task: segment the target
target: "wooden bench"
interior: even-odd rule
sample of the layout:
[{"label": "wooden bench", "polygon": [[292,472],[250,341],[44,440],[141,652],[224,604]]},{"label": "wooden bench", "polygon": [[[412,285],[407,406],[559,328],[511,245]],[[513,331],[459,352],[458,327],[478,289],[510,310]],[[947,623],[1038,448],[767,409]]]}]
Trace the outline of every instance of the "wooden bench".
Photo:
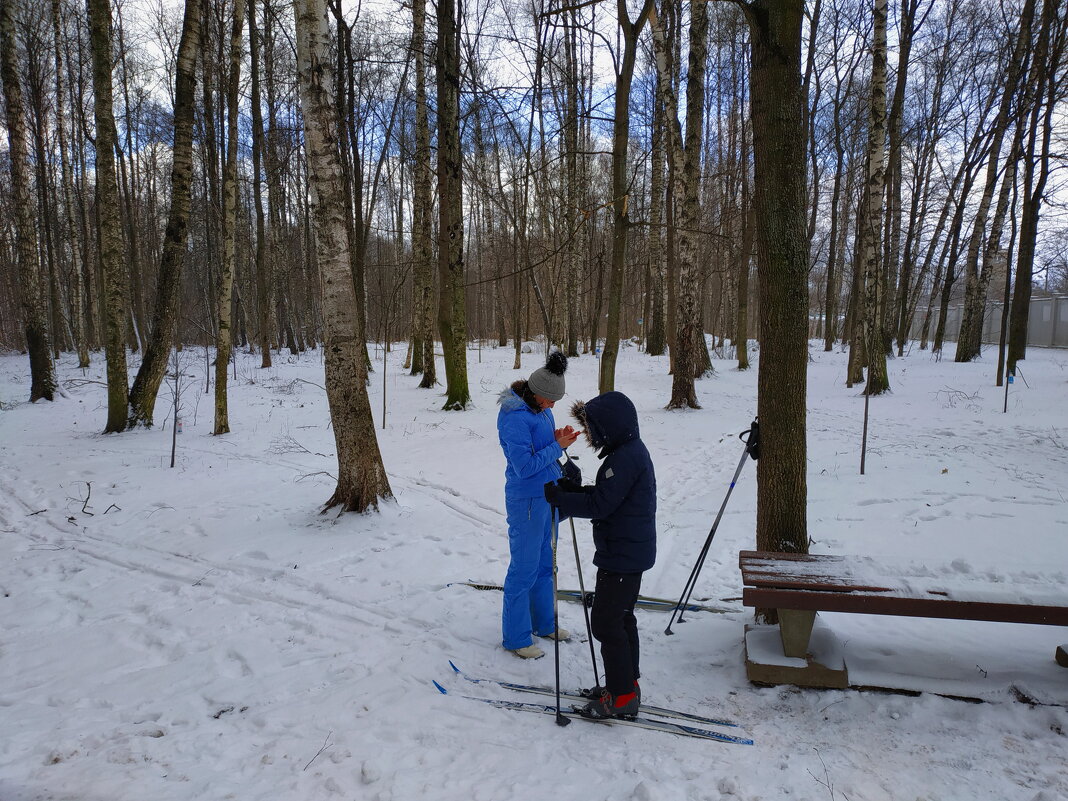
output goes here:
[{"label": "wooden bench", "polygon": [[[1010,590],[994,590],[988,580],[967,574],[937,575],[921,567],[912,575],[893,574],[873,560],[864,557],[741,551],[739,559],[743,580],[743,605],[778,610],[783,653],[789,657],[806,658],[816,611],[973,620],[1068,626],[1068,594],[1051,594],[1048,584],[1037,584],[1034,593],[1027,586],[1013,585]],[[1057,663],[1068,666],[1068,644],[1057,649]]]}]

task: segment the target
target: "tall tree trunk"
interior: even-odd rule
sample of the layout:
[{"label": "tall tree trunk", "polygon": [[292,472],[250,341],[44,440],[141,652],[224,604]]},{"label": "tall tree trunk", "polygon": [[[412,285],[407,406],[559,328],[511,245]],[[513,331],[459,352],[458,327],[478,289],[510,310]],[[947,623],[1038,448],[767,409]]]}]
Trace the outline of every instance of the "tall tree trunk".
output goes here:
[{"label": "tall tree trunk", "polygon": [[282,241],[288,219],[282,173],[284,143],[282,139],[282,126],[278,118],[279,101],[275,65],[275,30],[276,16],[271,0],[264,0],[263,59],[267,112],[267,125],[265,147],[265,174],[267,185],[267,244],[275,305],[274,311],[279,347],[283,341],[292,356],[298,352],[292,321],[289,299],[290,258],[283,250]]},{"label": "tall tree trunk", "polygon": [[[758,409],[761,426],[761,456],[757,466],[757,546],[760,550],[807,553],[806,396],[808,313],[808,251],[806,245],[806,182],[804,166],[805,101],[801,91],[801,36],[804,0],[753,0],[744,7],[751,31],[751,73],[755,174],[755,206],[760,297],[760,353],[758,383]],[[762,617],[771,623],[775,611],[762,610]]]},{"label": "tall tree trunk", "polygon": [[865,386],[865,395],[878,395],[890,390],[886,364],[886,351],[883,345],[882,324],[882,307],[885,302],[883,291],[883,228],[885,185],[885,154],[887,127],[886,90],[887,80],[887,0],[874,0],[873,57],[867,163],[868,167],[863,207],[864,211],[859,222],[860,250],[864,273],[864,299],[863,332],[865,359],[868,368]]},{"label": "tall tree trunk", "polygon": [[6,122],[8,130],[12,186],[15,214],[19,284],[21,288],[21,310],[31,372],[30,402],[35,402],[40,399],[53,400],[57,384],[51,353],[51,345],[36,242],[37,238],[32,202],[30,197],[28,151],[22,90],[18,67],[18,51],[15,35],[15,0],[0,0],[0,70],[6,102]]},{"label": "tall tree trunk", "polygon": [[883,312],[881,325],[887,353],[892,353],[892,339],[897,320],[901,319],[901,311],[895,304],[901,300],[901,292],[894,291],[899,284],[907,284],[908,276],[903,270],[901,247],[902,221],[902,195],[903,119],[907,81],[910,70],[911,51],[917,28],[924,20],[917,22],[916,17],[919,0],[901,0],[899,7],[899,42],[895,84],[887,121],[888,146],[887,161],[887,210],[884,227],[886,242],[883,275]]},{"label": "tall tree trunk", "polygon": [[[67,349],[68,338],[59,282],[59,252],[61,248],[58,213],[56,209],[57,188],[54,184],[51,166],[52,155],[45,142],[45,131],[48,125],[45,108],[45,82],[41,79],[40,60],[32,57],[27,86],[32,112],[30,128],[33,140],[32,161],[36,166],[36,179],[38,214],[41,245],[38,258],[44,260],[41,269],[42,283],[46,288],[48,298],[50,339],[54,358],[58,358],[62,350]],[[36,47],[40,41],[35,35],[30,46]]]},{"label": "tall tree trunk", "polygon": [[186,252],[190,208],[193,164],[192,148],[196,83],[196,59],[200,44],[200,23],[199,0],[186,0],[182,32],[176,58],[173,143],[172,147],[171,200],[163,246],[151,327],[144,351],[143,359],[130,393],[128,426],[152,426],[154,408],[176,334],[181,278]]},{"label": "tall tree trunk", "polygon": [[253,181],[253,193],[255,213],[255,258],[254,266],[257,300],[256,312],[257,328],[257,341],[261,354],[261,369],[272,367],[271,350],[273,343],[271,316],[273,283],[268,258],[266,218],[263,201],[263,158],[265,143],[260,80],[260,45],[261,35],[256,22],[256,0],[248,0],[251,86]]},{"label": "tall tree trunk", "polygon": [[664,98],[665,90],[665,81],[659,70],[653,81],[655,81],[654,109],[652,118],[650,203],[649,218],[649,262],[648,311],[645,317],[646,335],[646,354],[653,356],[663,355],[667,346],[665,332],[665,267],[663,225],[665,205],[665,181],[666,143],[669,139]]},{"label": "tall tree trunk", "polygon": [[[677,179],[674,187],[675,205],[681,212],[681,228],[678,235],[679,247],[679,266],[672,392],[667,408],[699,408],[693,379],[704,367],[698,347],[705,352],[699,293],[699,275],[697,239],[699,224],[699,171],[702,142],[705,71],[708,23],[707,5],[695,2],[691,6],[690,39],[686,93],[685,141],[678,119],[677,101],[673,89],[667,88],[665,109],[667,124],[672,131],[669,155],[675,166]],[[654,43],[660,81],[670,81],[669,39],[658,20],[654,26]],[[675,19],[682,17],[676,8]]]},{"label": "tall tree trunk", "polygon": [[[137,184],[135,155],[131,133],[136,123],[129,93],[129,71],[123,21],[121,14],[114,25],[117,40],[125,121],[124,128],[125,152],[116,138],[116,158],[120,189],[120,199],[123,204],[126,236],[126,257],[124,267],[125,281],[128,287],[130,306],[128,312],[130,324],[127,333],[129,346],[132,352],[140,350],[145,331],[145,316],[142,279],[143,268],[140,235],[138,227],[135,197]],[[131,163],[128,168],[126,161],[128,157]]]},{"label": "tall tree trunk", "polygon": [[[85,291],[82,267],[84,258],[83,253],[89,244],[78,238],[74,212],[74,204],[72,196],[73,179],[68,151],[64,113],[57,111],[56,130],[60,152],[62,191],[62,202],[72,250],[71,272],[73,277],[72,284],[71,312],[73,336],[78,353],[79,367],[84,369],[89,367],[88,333],[86,323]],[[51,0],[51,18],[53,30],[55,82],[57,103],[60,109],[65,102],[65,89],[63,79],[66,69],[63,56],[64,48],[60,0]]]},{"label": "tall tree trunk", "polygon": [[565,80],[566,107],[563,142],[566,167],[565,221],[567,219],[567,239],[564,260],[564,278],[566,322],[565,340],[566,352],[569,357],[577,357],[580,334],[579,280],[581,235],[586,228],[585,215],[580,207],[579,166],[579,96],[580,92],[576,10],[570,10],[568,25],[564,28],[566,69]]},{"label": "tall tree trunk", "polygon": [[1036,0],[1027,0],[1022,10],[1015,45],[1005,75],[997,116],[993,123],[993,130],[989,146],[986,179],[969,238],[965,263],[965,297],[954,362],[969,362],[980,355],[986,292],[989,276],[984,276],[980,269],[980,255],[983,245],[990,208],[992,204],[1000,172],[999,164],[1004,138],[1012,122],[1011,109],[1023,67],[1025,55],[1031,44],[1031,33]]},{"label": "tall tree trunk", "polygon": [[630,118],[630,94],[635,66],[639,36],[654,7],[653,0],[645,0],[635,20],[631,22],[625,0],[617,0],[618,23],[623,44],[623,50],[616,75],[611,168],[612,174],[612,255],[608,294],[608,315],[606,325],[605,344],[601,357],[599,376],[599,392],[604,393],[615,389],[615,369],[620,337],[620,316],[630,223],[630,190],[628,170],[628,157]]},{"label": "tall tree trunk", "polygon": [[[206,307],[214,312],[217,308],[216,292],[218,287],[216,275],[221,272],[222,235],[221,228],[222,207],[217,110],[217,91],[222,60],[222,33],[213,24],[215,17],[211,0],[202,0],[201,47],[202,71],[202,117],[204,132],[202,147],[204,170],[205,279],[203,286]],[[217,339],[217,313],[208,313],[207,317],[211,320],[211,336]],[[216,53],[216,41],[221,52]]]},{"label": "tall tree trunk", "polygon": [[1024,196],[1020,227],[1019,246],[1011,311],[1007,364],[1008,373],[1015,374],[1018,361],[1025,359],[1034,263],[1041,207],[1050,171],[1052,134],[1056,126],[1055,115],[1065,82],[1065,56],[1067,19],[1052,0],[1043,3],[1039,36],[1033,59],[1034,73],[1028,83],[1033,95],[1029,126],[1029,136],[1024,163],[1023,192]]},{"label": "tall tree trunk", "polygon": [[738,371],[750,369],[748,345],[749,315],[749,291],[750,269],[756,225],[752,203],[750,199],[748,159],[748,148],[745,148],[745,157],[742,162],[743,176],[742,198],[743,202],[743,223],[742,242],[737,267],[737,298],[733,340],[735,344]]},{"label": "tall tree trunk", "polygon": [[437,384],[436,366],[434,354],[434,285],[432,263],[432,182],[431,143],[427,91],[426,38],[426,0],[413,0],[413,32],[412,45],[415,63],[416,100],[415,145],[415,164],[413,180],[413,250],[415,286],[417,339],[421,352],[419,359],[422,370],[421,388],[431,388]]},{"label": "tall tree trunk", "polygon": [[326,503],[323,512],[336,506],[343,511],[363,512],[378,507],[379,499],[393,497],[377,443],[366,384],[366,349],[359,326],[355,293],[348,253],[349,246],[343,183],[338,146],[338,122],[333,95],[334,84],[330,54],[330,34],[324,0],[293,0],[297,37],[298,75],[310,184],[314,200],[315,236],[325,330],[324,343],[327,394],[338,457],[338,482],[334,493]]},{"label": "tall tree trunk", "polygon": [[440,282],[439,327],[443,347],[447,383],[446,410],[463,410],[470,402],[466,356],[466,318],[464,276],[462,174],[462,157],[460,137],[459,85],[460,81],[459,34],[455,0],[439,0],[438,11],[437,81],[438,99],[438,149],[439,249],[438,258]]},{"label": "tall tree trunk", "polygon": [[219,284],[217,315],[217,341],[215,373],[214,435],[229,433],[227,393],[228,369],[233,349],[232,300],[236,258],[237,208],[237,126],[245,0],[234,0],[229,56],[229,71],[226,97],[227,119],[227,135],[226,154],[223,178],[223,255]]},{"label": "tall tree trunk", "polygon": [[129,392],[125,343],[125,322],[128,309],[123,265],[124,253],[120,216],[120,206],[115,163],[116,133],[113,106],[111,28],[111,13],[110,0],[88,0],[96,129],[96,176],[99,231],[100,262],[104,281],[105,348],[107,363],[108,411],[105,433],[121,432],[126,428]]}]

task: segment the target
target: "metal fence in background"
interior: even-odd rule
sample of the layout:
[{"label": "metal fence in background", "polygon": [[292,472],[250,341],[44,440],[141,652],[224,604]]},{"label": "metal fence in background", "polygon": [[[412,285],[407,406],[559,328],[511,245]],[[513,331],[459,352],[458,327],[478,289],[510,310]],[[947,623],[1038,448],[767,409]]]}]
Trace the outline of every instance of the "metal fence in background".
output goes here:
[{"label": "metal fence in background", "polygon": [[[1030,304],[1027,345],[1041,347],[1068,347],[1068,296],[1052,296],[1032,299]],[[1003,303],[988,303],[984,317],[982,340],[984,344],[998,344],[1000,340],[1002,309]],[[944,338],[950,341],[956,341],[961,322],[963,305],[948,307]],[[909,335],[914,339],[920,338],[923,321],[923,314],[918,310]],[[934,308],[929,329],[929,338],[933,338],[940,311]]]}]

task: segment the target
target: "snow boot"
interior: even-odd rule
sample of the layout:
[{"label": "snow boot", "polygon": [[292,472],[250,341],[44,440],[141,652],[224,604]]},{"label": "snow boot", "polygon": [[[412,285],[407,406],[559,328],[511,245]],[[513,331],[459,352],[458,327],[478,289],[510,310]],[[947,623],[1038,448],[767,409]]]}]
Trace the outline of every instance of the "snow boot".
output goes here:
[{"label": "snow boot", "polygon": [[[599,684],[591,688],[584,688],[580,690],[579,694],[585,698],[590,699],[597,699],[607,690]],[[634,692],[640,705],[642,696],[639,682],[635,679],[634,686]]]},{"label": "snow boot", "polygon": [[534,644],[532,644],[522,648],[516,649],[512,649],[512,653],[524,659],[538,659],[544,656],[544,651]]},{"label": "snow boot", "polygon": [[639,701],[636,693],[632,692],[624,695],[614,696],[605,689],[600,696],[582,707],[575,707],[575,712],[584,717],[595,719],[608,719],[617,718],[632,720],[636,718],[639,710]]},{"label": "snow boot", "polygon": [[568,641],[570,638],[570,632],[564,628],[558,627],[557,630],[551,633],[543,635],[538,635],[546,639],[553,640],[557,640],[561,642]]}]

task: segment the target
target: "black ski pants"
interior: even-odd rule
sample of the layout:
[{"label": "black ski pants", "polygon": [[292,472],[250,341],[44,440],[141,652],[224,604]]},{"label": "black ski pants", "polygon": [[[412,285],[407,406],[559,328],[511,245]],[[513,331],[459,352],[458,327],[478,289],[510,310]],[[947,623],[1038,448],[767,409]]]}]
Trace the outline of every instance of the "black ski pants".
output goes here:
[{"label": "black ski pants", "polygon": [[613,696],[623,695],[634,691],[634,684],[639,676],[639,642],[634,607],[639,595],[642,573],[620,573],[599,569],[597,573],[594,601],[591,616],[592,635],[599,641],[604,668],[605,686]]}]

